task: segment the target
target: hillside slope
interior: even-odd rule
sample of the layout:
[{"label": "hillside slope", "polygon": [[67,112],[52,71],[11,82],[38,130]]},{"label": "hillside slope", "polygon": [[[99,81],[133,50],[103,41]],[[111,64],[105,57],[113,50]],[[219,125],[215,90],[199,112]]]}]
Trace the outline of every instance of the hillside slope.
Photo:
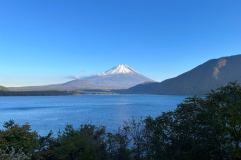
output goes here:
[{"label": "hillside slope", "polygon": [[156,83],[141,84],[127,90],[127,93],[146,94],[154,94],[177,95],[191,95],[204,94],[211,90],[211,89],[215,89],[228,83],[228,82],[235,81],[241,83],[241,55],[235,55],[237,56],[224,57],[217,59],[210,60],[203,64],[189,71],[174,78],[163,81],[164,82]]}]

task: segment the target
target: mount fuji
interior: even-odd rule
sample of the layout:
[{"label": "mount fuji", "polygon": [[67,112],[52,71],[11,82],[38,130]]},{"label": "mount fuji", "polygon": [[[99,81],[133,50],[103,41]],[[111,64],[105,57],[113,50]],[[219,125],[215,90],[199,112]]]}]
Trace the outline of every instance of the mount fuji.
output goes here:
[{"label": "mount fuji", "polygon": [[102,89],[106,90],[119,89],[125,89],[144,83],[150,82],[154,81],[138,73],[128,66],[126,65],[121,64],[107,71],[100,74],[71,81],[61,85],[68,90],[79,89]]},{"label": "mount fuji", "polygon": [[110,90],[129,89],[127,88],[133,87],[139,84],[154,82],[154,81],[137,72],[133,69],[127,65],[123,64],[121,64],[108,70],[100,74],[95,75],[82,78],[73,80],[62,84],[49,85],[45,86],[35,86],[25,87],[15,88],[11,88],[11,90],[24,91],[42,91],[53,90],[64,91],[85,90]]}]

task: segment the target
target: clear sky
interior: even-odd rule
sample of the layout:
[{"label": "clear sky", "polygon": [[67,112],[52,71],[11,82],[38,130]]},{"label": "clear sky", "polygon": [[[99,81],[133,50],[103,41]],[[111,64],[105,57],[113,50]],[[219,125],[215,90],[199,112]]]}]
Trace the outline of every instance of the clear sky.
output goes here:
[{"label": "clear sky", "polygon": [[118,64],[127,64],[138,71],[154,79],[159,81],[176,76],[204,62],[208,59],[237,54],[241,53],[241,0],[0,0],[0,85],[11,86],[35,85],[64,82],[70,80],[72,76],[85,76],[102,72]]}]

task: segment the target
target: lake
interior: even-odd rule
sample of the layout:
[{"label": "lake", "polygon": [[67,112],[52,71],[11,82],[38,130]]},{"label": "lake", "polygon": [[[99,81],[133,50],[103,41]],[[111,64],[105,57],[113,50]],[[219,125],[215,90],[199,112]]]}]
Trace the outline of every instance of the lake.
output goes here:
[{"label": "lake", "polygon": [[4,97],[0,97],[0,125],[2,126],[4,122],[11,119],[20,124],[28,122],[34,130],[38,131],[42,135],[46,135],[51,130],[55,133],[64,128],[66,124],[71,124],[75,127],[81,126],[79,124],[89,123],[94,124],[99,126],[103,125],[107,127],[107,129],[111,131],[115,130],[123,124],[123,122],[132,119],[139,119],[147,116],[151,116],[155,117],[159,115],[163,112],[174,110],[178,104],[182,102],[187,97],[181,96],[146,95],[84,95],[82,96],[36,96]]}]

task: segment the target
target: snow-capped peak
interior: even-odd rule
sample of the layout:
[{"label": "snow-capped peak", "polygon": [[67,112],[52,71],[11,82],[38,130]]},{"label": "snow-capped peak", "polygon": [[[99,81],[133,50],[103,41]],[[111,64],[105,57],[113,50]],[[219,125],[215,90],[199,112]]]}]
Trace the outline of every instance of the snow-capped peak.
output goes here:
[{"label": "snow-capped peak", "polygon": [[127,65],[123,64],[121,64],[117,66],[112,68],[112,69],[109,70],[103,73],[103,75],[107,75],[120,74],[132,74],[136,73],[134,70]]}]

